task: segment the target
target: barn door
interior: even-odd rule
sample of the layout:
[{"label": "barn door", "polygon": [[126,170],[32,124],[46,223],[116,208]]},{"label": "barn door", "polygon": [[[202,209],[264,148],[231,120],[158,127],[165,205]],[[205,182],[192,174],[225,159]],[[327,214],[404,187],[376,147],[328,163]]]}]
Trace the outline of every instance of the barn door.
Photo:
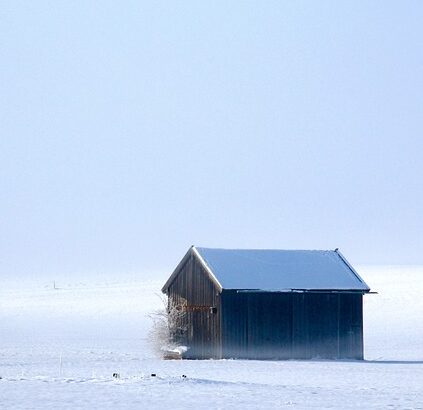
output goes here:
[{"label": "barn door", "polygon": [[249,299],[248,308],[248,324],[247,329],[248,357],[252,359],[287,359],[291,357],[292,337],[292,315],[291,294],[284,293],[252,293],[248,295]]}]

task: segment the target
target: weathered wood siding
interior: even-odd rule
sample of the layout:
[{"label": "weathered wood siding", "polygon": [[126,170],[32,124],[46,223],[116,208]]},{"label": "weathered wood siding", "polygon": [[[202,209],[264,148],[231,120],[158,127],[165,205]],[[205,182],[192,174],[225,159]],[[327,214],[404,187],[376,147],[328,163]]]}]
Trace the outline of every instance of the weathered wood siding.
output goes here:
[{"label": "weathered wood siding", "polygon": [[185,330],[180,334],[175,336],[180,342],[190,348],[183,357],[196,359],[221,358],[221,335],[220,322],[221,318],[220,299],[220,294],[197,259],[191,254],[185,263],[181,268],[179,273],[169,287],[168,291],[169,303],[174,306],[177,306],[185,312],[181,317],[181,327]]},{"label": "weathered wood siding", "polygon": [[230,291],[224,290],[222,294],[222,358],[275,359],[288,359],[292,358],[305,359],[316,358],[339,359],[363,359],[362,293],[278,293]]}]

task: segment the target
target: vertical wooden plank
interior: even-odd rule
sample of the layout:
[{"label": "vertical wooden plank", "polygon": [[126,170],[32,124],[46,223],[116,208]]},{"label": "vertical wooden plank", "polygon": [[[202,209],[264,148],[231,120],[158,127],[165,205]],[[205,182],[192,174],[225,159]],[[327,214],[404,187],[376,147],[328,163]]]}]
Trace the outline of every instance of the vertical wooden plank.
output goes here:
[{"label": "vertical wooden plank", "polygon": [[347,359],[352,359],[354,356],[354,341],[352,323],[353,294],[345,294],[340,294],[340,304],[339,308],[340,314],[339,339],[339,346],[340,358]]},{"label": "vertical wooden plank", "polygon": [[305,293],[293,293],[292,298],[293,302],[292,303],[293,326],[292,335],[292,357],[298,359],[307,359],[311,358],[310,343],[309,339],[310,333],[309,325],[310,319],[307,309],[307,298]]},{"label": "vertical wooden plank", "polygon": [[238,293],[235,291],[223,291],[221,298],[221,306],[222,318],[221,322],[222,326],[222,356],[225,358],[247,358],[248,337],[247,314],[247,308],[248,294],[242,293]]},{"label": "vertical wooden plank", "polygon": [[352,300],[353,300],[352,313],[352,320],[353,342],[354,347],[353,352],[353,358],[360,360],[364,359],[363,336],[363,309],[362,298],[363,298],[361,294],[354,294]]}]

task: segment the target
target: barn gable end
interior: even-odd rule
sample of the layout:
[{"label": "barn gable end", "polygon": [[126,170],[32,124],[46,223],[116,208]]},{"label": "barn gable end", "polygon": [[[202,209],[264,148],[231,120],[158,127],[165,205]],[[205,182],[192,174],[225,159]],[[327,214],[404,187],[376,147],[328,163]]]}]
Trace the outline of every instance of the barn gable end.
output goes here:
[{"label": "barn gable end", "polygon": [[178,343],[189,348],[184,357],[189,358],[221,358],[220,313],[220,293],[218,287],[191,248],[178,266],[171,278],[162,289],[168,295],[169,309],[176,309],[181,313],[177,315],[179,334],[173,335]]}]

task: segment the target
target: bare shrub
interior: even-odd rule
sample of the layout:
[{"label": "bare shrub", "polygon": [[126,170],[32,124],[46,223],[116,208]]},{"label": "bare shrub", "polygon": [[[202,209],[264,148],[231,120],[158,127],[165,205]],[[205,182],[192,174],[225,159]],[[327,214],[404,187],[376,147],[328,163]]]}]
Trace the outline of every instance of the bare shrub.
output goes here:
[{"label": "bare shrub", "polygon": [[152,322],[152,326],[149,332],[148,339],[153,351],[157,356],[162,358],[168,356],[170,357],[174,352],[175,356],[179,356],[187,349],[183,345],[183,341],[186,330],[185,319],[185,310],[179,306],[175,306],[173,303],[169,303],[167,296],[162,295],[158,295],[162,302],[162,307],[154,311],[148,315]]}]

